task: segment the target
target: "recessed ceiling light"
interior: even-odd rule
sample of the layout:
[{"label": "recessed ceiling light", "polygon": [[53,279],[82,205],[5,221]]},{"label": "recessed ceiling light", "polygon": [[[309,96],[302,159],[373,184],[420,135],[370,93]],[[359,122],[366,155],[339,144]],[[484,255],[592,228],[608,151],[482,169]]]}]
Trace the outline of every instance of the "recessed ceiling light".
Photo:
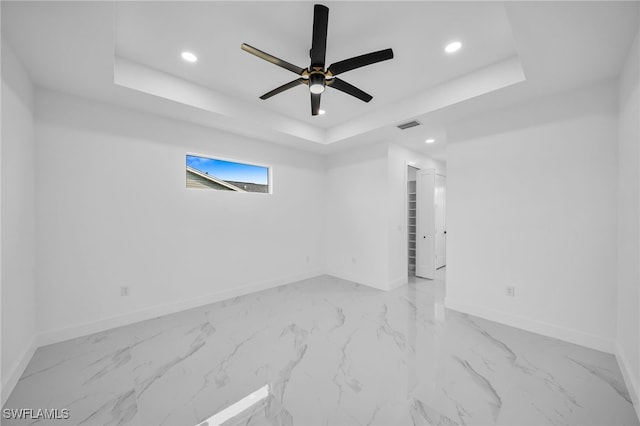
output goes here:
[{"label": "recessed ceiling light", "polygon": [[195,62],[199,59],[194,54],[190,52],[185,51],[181,53],[181,56],[185,61],[190,62]]},{"label": "recessed ceiling light", "polygon": [[318,111],[320,115],[324,115],[326,112],[325,110],[321,109]]},{"label": "recessed ceiling light", "polygon": [[458,41],[456,41],[449,43],[444,49],[446,53],[453,53],[457,51],[462,47],[462,43]]},{"label": "recessed ceiling light", "polygon": [[424,141],[426,142],[424,143],[431,144],[435,142],[435,139],[432,138],[430,138]]}]

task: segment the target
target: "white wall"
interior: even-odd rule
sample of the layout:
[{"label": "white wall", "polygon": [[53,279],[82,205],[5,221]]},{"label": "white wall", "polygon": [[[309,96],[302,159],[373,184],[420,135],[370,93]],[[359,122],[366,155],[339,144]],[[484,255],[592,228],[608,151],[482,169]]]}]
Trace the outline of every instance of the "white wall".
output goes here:
[{"label": "white wall", "polygon": [[410,150],[405,147],[391,143],[388,147],[388,184],[389,188],[387,205],[389,210],[388,223],[388,233],[389,281],[391,288],[407,283],[408,272],[407,227],[406,228],[407,208],[406,184],[407,180],[407,165],[410,161],[422,169],[434,169],[438,172],[446,175],[445,164]]},{"label": "white wall", "polygon": [[445,165],[394,143],[381,142],[372,145],[333,154],[329,157],[327,171],[327,273],[342,278],[383,290],[388,290],[406,283],[408,276],[406,209],[406,168],[409,161],[423,168],[433,168],[444,174]]},{"label": "white wall", "polygon": [[[184,123],[98,104],[42,90],[38,95],[36,113],[38,226],[37,231],[39,296],[48,302],[39,305],[39,326],[44,334],[42,342],[54,341],[206,303],[320,274],[324,271],[324,159],[319,156]],[[273,195],[185,189],[185,156],[188,152],[273,166]],[[120,286],[130,286],[130,297],[120,297]]]},{"label": "white wall", "polygon": [[620,76],[619,89],[619,119],[618,123],[619,139],[618,161],[619,165],[618,184],[618,260],[617,269],[618,279],[617,356],[640,417],[640,402],[638,398],[640,391],[640,117],[640,91],[639,76],[640,48],[639,33],[636,37]]},{"label": "white wall", "polygon": [[386,143],[373,145],[331,155],[328,159],[326,181],[327,201],[326,205],[327,229],[326,249],[328,274],[380,289],[389,289],[388,277],[387,224],[388,211],[387,148]]},{"label": "white wall", "polygon": [[[449,144],[447,154],[447,307],[613,353],[616,320],[617,178],[617,91],[614,81],[578,91],[487,114],[449,129]],[[505,296],[505,286],[516,286],[514,298]]]},{"label": "white wall", "polygon": [[35,215],[34,164],[35,152],[34,125],[34,90],[25,72],[11,48],[2,40],[2,103],[1,188],[2,198],[1,219],[2,237],[1,264],[2,304],[1,308],[2,360],[1,366],[2,384],[2,405],[17,381],[35,349],[36,321],[35,262]]}]

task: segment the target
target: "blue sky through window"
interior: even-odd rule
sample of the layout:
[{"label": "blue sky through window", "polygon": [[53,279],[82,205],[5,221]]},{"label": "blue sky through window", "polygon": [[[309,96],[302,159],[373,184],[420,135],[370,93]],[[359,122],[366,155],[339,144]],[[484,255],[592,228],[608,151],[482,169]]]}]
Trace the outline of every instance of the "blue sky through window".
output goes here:
[{"label": "blue sky through window", "polygon": [[190,155],[186,155],[186,165],[202,172],[206,172],[210,175],[226,181],[232,181],[268,185],[268,168],[264,167],[245,164],[221,160]]}]

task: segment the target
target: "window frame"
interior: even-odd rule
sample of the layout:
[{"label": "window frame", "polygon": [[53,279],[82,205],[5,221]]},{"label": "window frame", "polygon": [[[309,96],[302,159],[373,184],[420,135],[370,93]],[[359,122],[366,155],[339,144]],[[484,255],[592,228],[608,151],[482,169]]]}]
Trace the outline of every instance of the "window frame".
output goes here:
[{"label": "window frame", "polygon": [[[244,191],[244,193],[253,194],[260,194],[269,195],[273,194],[273,166],[259,163],[243,161],[222,156],[216,156],[207,154],[203,154],[187,151],[184,155],[185,161],[184,166],[186,171],[187,163],[187,157],[190,156],[203,158],[211,160],[217,160],[239,164],[264,168],[267,169],[267,187],[268,191],[266,192]],[[213,192],[232,192],[239,193],[239,191],[227,191],[213,190]],[[195,188],[189,188],[185,186],[185,189],[197,189]]]}]

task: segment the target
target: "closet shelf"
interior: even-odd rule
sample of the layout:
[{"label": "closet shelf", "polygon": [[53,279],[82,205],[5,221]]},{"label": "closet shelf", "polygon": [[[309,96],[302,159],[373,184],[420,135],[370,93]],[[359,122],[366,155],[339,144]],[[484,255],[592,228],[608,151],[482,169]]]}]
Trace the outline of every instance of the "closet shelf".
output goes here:
[{"label": "closet shelf", "polygon": [[416,233],[417,211],[417,201],[416,180],[412,181],[408,181],[407,184],[408,204],[407,202],[408,212],[407,223],[408,253],[409,273],[414,274],[416,262]]}]

